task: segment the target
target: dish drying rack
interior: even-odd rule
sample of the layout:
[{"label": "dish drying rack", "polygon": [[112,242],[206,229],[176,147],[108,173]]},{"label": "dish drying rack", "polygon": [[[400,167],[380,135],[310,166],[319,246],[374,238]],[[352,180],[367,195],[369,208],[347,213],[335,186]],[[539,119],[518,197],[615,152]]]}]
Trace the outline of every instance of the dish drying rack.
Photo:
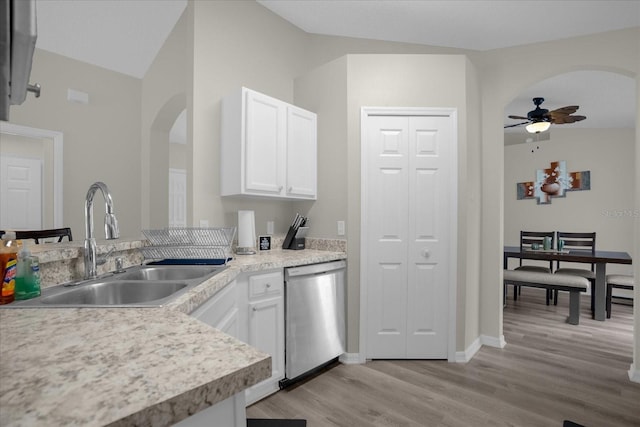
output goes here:
[{"label": "dish drying rack", "polygon": [[151,245],[140,248],[146,260],[178,259],[183,260],[211,259],[222,260],[225,264],[232,254],[232,244],[236,231],[236,227],[218,228],[186,228],[171,227],[162,229],[142,230],[143,234]]}]

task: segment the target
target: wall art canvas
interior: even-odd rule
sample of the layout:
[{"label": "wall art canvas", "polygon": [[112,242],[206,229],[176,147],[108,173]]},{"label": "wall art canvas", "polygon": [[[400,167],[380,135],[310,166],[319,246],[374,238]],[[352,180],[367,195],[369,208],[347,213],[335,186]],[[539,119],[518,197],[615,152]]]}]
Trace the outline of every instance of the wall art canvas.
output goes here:
[{"label": "wall art canvas", "polygon": [[566,161],[556,161],[550,163],[550,167],[545,169],[537,169],[535,181],[517,183],[517,199],[537,199],[537,204],[550,204],[552,197],[566,197],[566,193],[570,191],[590,190],[590,171],[568,172],[566,165]]}]

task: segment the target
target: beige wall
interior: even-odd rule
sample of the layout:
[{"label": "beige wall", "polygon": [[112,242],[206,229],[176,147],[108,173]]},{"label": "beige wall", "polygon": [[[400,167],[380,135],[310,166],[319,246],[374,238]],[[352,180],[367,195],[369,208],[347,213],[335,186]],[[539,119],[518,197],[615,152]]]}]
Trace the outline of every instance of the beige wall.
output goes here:
[{"label": "beige wall", "polygon": [[[96,181],[104,181],[111,191],[122,236],[140,236],[140,142],[141,80],[45,51],[36,49],[33,60],[31,81],[41,83],[42,89],[40,99],[29,95],[24,103],[11,109],[10,121],[16,124],[63,132],[64,138],[63,207],[64,226],[70,226],[75,240],[83,240],[85,234],[84,217],[84,198],[91,184]],[[104,217],[102,195],[96,195],[94,208],[95,236],[99,239],[105,237],[101,225]],[[67,102],[67,92],[69,88],[86,92],[89,96],[89,105]]]},{"label": "beige wall", "polygon": [[[635,133],[636,137],[635,152],[635,190],[634,221],[634,253],[640,256],[640,184],[640,152],[640,69],[636,74],[636,126]],[[635,382],[640,382],[640,303],[636,303],[640,300],[640,286],[635,286],[634,293],[634,301],[637,301],[634,305],[634,338],[633,363],[629,371],[629,375]],[[633,272],[637,282],[640,277],[640,263],[636,259]]]},{"label": "beige wall", "polygon": [[310,226],[310,235],[315,237],[346,238],[337,234],[337,221],[347,219],[349,199],[347,189],[349,167],[347,159],[347,57],[343,56],[313,70],[295,81],[295,103],[303,108],[316,112],[318,117],[318,200],[305,209],[306,202],[296,202],[302,212],[306,212],[311,219]]},{"label": "beige wall", "polygon": [[241,1],[217,1],[213,2],[190,2],[188,7],[193,9],[194,53],[193,88],[191,105],[193,132],[193,208],[192,219],[196,225],[203,218],[213,225],[237,225],[237,211],[241,209],[251,209],[256,211],[256,233],[266,234],[266,221],[274,220],[276,232],[283,233],[293,218],[291,202],[255,199],[251,200],[220,196],[219,172],[221,99],[239,87],[244,86],[288,102],[293,102],[293,82],[295,77],[301,74],[306,37],[304,33],[256,3]]},{"label": "beige wall", "polygon": [[[576,129],[553,127],[549,140],[515,145],[505,146],[504,231],[504,243],[519,246],[519,233],[521,229],[536,231],[556,231],[597,232],[597,249],[628,252],[635,258],[633,243],[633,218],[635,182],[635,129]],[[568,171],[591,171],[591,190],[566,192],[566,197],[551,199],[551,203],[540,205],[534,199],[516,200],[516,182],[535,181],[535,170],[549,168],[549,162],[565,159]],[[631,274],[632,266],[612,265],[607,267],[607,272]]]},{"label": "beige wall", "polygon": [[[407,44],[311,35],[307,34],[253,1],[216,1],[212,2],[190,2],[188,7],[193,11],[194,45],[193,98],[190,108],[193,113],[194,166],[193,220],[196,225],[200,219],[207,219],[209,223],[233,225],[237,222],[237,209],[252,209],[256,210],[256,230],[258,234],[266,232],[266,221],[274,220],[276,233],[284,233],[296,212],[307,213],[314,204],[310,202],[289,202],[254,199],[249,200],[219,196],[219,170],[215,167],[219,162],[220,99],[239,87],[244,86],[291,103],[298,101],[294,88],[295,79],[304,76],[315,68],[349,53],[419,52],[442,52],[446,49]],[[312,233],[321,230],[336,234],[335,220],[331,224],[320,217],[311,217]],[[300,100],[302,108],[305,98],[301,96]]]},{"label": "beige wall", "polygon": [[481,196],[481,175],[482,171],[481,156],[481,114],[479,77],[475,66],[467,59],[466,88],[466,103],[469,113],[466,121],[467,125],[466,144],[459,146],[459,192],[465,197],[459,197],[459,211],[466,213],[458,217],[458,265],[464,267],[459,274],[457,301],[459,309],[458,315],[457,346],[458,350],[469,349],[479,337],[480,325],[479,321],[480,309],[479,302],[480,282]]},{"label": "beige wall", "polygon": [[[179,20],[142,80],[142,110],[140,151],[141,155],[141,191],[140,198],[142,202],[141,221],[143,229],[167,227],[168,223],[168,171],[170,164],[170,147],[169,138],[170,130],[179,114],[186,108],[189,85],[189,77],[192,67],[188,62],[190,41],[189,32],[189,15],[185,12]],[[191,153],[191,147],[188,141],[187,146],[181,146],[180,151],[186,159]],[[187,159],[183,166],[189,171],[191,162]]]}]

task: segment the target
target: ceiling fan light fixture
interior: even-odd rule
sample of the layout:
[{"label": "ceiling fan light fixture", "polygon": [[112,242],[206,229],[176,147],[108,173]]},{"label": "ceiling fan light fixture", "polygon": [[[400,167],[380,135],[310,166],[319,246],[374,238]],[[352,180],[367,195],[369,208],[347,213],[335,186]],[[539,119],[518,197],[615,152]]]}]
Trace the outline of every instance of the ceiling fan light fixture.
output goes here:
[{"label": "ceiling fan light fixture", "polygon": [[538,121],[530,124],[526,126],[526,128],[527,132],[532,133],[538,133],[543,132],[549,129],[551,123],[547,121]]}]

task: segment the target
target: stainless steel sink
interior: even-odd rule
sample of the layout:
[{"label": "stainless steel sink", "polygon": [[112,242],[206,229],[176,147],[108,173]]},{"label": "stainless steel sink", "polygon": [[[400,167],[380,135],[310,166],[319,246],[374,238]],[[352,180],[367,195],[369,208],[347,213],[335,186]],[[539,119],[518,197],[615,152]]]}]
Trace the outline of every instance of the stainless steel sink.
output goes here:
[{"label": "stainless steel sink", "polygon": [[123,305],[144,303],[163,299],[187,287],[186,283],[160,281],[149,281],[145,282],[120,280],[102,281],[79,286],[75,288],[68,287],[64,290],[56,294],[42,297],[40,303],[46,305]]},{"label": "stainless steel sink", "polygon": [[136,269],[117,274],[120,279],[133,280],[185,280],[198,279],[207,276],[221,268],[218,266],[192,266],[169,265],[165,266],[142,266]]},{"label": "stainless steel sink", "polygon": [[164,305],[224,270],[227,266],[213,266],[161,265],[155,266],[145,265],[130,268],[120,273],[111,273],[96,279],[64,284],[43,289],[41,297],[21,301],[17,301],[0,307],[4,308],[60,308],[83,307],[158,307]]}]

